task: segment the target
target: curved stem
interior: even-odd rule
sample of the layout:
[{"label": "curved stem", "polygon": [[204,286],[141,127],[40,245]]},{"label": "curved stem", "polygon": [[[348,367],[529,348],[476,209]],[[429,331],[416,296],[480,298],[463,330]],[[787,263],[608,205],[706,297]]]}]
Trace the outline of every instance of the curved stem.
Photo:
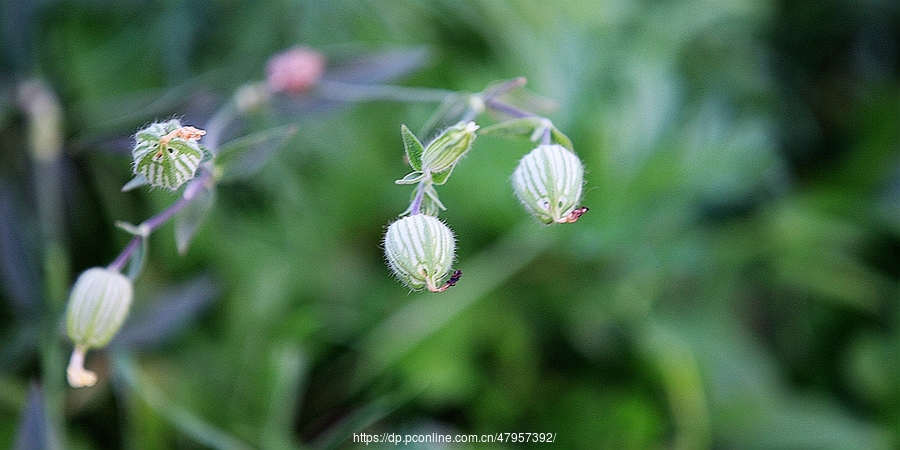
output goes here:
[{"label": "curved stem", "polygon": [[149,237],[150,234],[190,204],[190,203],[199,193],[208,188],[212,178],[210,170],[204,170],[200,175],[189,183],[181,197],[167,208],[142,222],[138,227],[142,234],[134,236],[122,251],[108,267],[113,270],[122,271],[130,257],[140,246],[143,240]]}]

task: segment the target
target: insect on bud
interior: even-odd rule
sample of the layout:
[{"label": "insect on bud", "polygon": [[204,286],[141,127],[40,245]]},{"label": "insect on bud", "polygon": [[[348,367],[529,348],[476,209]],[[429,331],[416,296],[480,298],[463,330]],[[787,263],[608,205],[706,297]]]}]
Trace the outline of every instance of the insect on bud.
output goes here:
[{"label": "insect on bud", "polygon": [[539,220],[545,224],[574,222],[587,211],[586,207],[575,208],[581,198],[584,170],[580,159],[572,152],[560,145],[540,145],[522,158],[512,176],[513,187],[516,195],[524,206]]},{"label": "insect on bud", "polygon": [[473,122],[465,123],[461,122],[446,129],[426,147],[422,156],[422,168],[433,173],[439,173],[453,168],[456,164],[472,146],[479,126]]},{"label": "insect on bud", "polygon": [[441,221],[435,217],[423,214],[417,214],[399,219],[388,226],[384,241],[384,251],[390,267],[397,278],[410,288],[417,291],[426,288],[432,292],[442,292],[457,282],[462,274],[459,270],[455,271],[445,284],[440,282],[450,271],[455,255],[455,241],[452,231]]},{"label": "insect on bud", "polygon": [[155,123],[137,132],[135,146],[132,152],[134,163],[134,173],[144,177],[154,186],[174,190],[195,176],[198,167],[203,158],[203,153],[197,141],[207,132],[190,126],[182,126],[177,119],[162,123]]},{"label": "insect on bud", "polygon": [[96,375],[84,369],[83,364],[86,350],[105,346],[119,330],[129,311],[133,296],[132,282],[128,278],[117,271],[106,268],[95,267],[87,270],[80,275],[73,286],[67,307],[67,333],[75,346],[67,371],[69,384],[75,387],[92,386],[96,381]]}]

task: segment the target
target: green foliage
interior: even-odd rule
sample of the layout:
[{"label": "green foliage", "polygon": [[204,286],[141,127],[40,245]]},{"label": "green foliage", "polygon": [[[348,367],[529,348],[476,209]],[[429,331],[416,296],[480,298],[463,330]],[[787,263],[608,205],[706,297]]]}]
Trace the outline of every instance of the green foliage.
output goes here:
[{"label": "green foliage", "polygon": [[[0,446],[49,443],[66,448],[354,448],[353,433],[446,433],[552,432],[562,448],[895,448],[900,440],[898,257],[900,250],[898,17],[896,2],[625,1],[514,1],[198,2],[3,2],[0,71],[0,290]],[[65,385],[66,342],[59,329],[68,289],[84,268],[107,265],[132,237],[111,225],[118,221],[139,224],[179,198],[162,189],[119,191],[132,176],[128,152],[135,131],[159,119],[201,125],[245,83],[262,79],[267,57],[298,43],[320,49],[329,59],[330,90],[274,101],[271,109],[250,111],[218,134],[219,185],[212,197],[152,236],[151,250],[131,259],[144,270],[135,284],[134,311],[108,349],[87,355],[100,380],[95,388],[74,391]],[[586,167],[584,201],[591,211],[574,224],[548,228],[535,224],[517,205],[508,177],[532,143],[494,137],[489,126],[529,139],[541,125],[490,114],[476,144],[440,192],[455,234],[462,282],[440,295],[412,294],[389,276],[380,247],[385,226],[408,204],[405,191],[390,182],[418,163],[424,148],[411,150],[406,123],[424,142],[483,107],[465,93],[520,75],[529,83],[503,100],[552,119],[552,142],[575,149]],[[63,112],[62,149],[42,160],[31,152],[37,115],[27,112],[17,83],[38,76],[56,93]],[[369,103],[341,83],[388,84],[461,91],[419,103],[390,102],[391,90]],[[507,442],[470,448],[519,448]],[[422,207],[438,209],[436,193]]]}]

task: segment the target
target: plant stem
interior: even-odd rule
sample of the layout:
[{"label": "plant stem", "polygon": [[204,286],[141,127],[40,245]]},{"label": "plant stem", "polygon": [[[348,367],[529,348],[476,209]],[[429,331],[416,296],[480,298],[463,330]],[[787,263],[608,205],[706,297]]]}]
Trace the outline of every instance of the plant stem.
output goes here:
[{"label": "plant stem", "polygon": [[457,92],[441,89],[387,85],[366,85],[323,80],[318,83],[315,93],[326,99],[346,101],[384,100],[402,102],[443,102],[447,97]]},{"label": "plant stem", "polygon": [[410,208],[410,215],[415,215],[420,213],[422,201],[423,201],[425,192],[425,187],[426,183],[431,183],[430,176],[429,174],[426,178],[419,182],[417,189],[416,194]]},{"label": "plant stem", "polygon": [[142,222],[137,228],[142,231],[142,235],[137,235],[132,238],[123,250],[108,267],[113,270],[121,271],[131,256],[140,246],[143,240],[149,237],[150,234],[186,207],[199,193],[208,188],[211,181],[212,181],[211,170],[208,166],[204,166],[204,169],[199,176],[190,182],[187,186],[182,196],[167,208]]}]

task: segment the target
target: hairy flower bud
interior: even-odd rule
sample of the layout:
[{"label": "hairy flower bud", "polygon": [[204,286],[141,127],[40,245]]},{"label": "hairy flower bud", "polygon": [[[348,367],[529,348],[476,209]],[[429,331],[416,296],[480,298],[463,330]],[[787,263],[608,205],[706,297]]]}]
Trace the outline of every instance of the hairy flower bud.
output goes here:
[{"label": "hairy flower bud", "polygon": [[522,158],[512,176],[513,187],[516,195],[522,203],[537,219],[546,224],[575,222],[588,208],[576,208],[581,196],[583,181],[583,166],[581,160],[572,152],[560,145],[541,145]]},{"label": "hairy flower bud", "polygon": [[69,383],[74,387],[92,386],[96,380],[96,375],[84,369],[83,364],[85,353],[89,348],[104,347],[118,331],[127,316],[133,297],[133,289],[131,281],[119,272],[106,268],[95,267],[83,272],[76,281],[72,289],[66,313],[67,317],[67,334],[76,346],[67,370]]},{"label": "hairy flower bud", "polygon": [[425,288],[432,292],[441,292],[458,281],[460,273],[454,273],[446,283],[440,286],[441,281],[450,271],[455,254],[455,241],[452,231],[441,221],[435,217],[423,213],[401,218],[388,226],[384,241],[385,254],[391,269],[399,280],[415,291]]},{"label": "hairy flower bud", "polygon": [[176,118],[167,122],[159,123],[154,123],[136,133],[136,143],[132,152],[134,163],[134,173],[144,177],[153,186],[174,190],[194,177],[204,155],[197,141],[204,135],[205,131],[189,126],[182,126]]},{"label": "hairy flower bud", "polygon": [[422,156],[422,169],[434,173],[443,172],[453,168],[456,164],[472,146],[479,126],[473,122],[465,123],[461,122],[446,129],[426,147]]}]

